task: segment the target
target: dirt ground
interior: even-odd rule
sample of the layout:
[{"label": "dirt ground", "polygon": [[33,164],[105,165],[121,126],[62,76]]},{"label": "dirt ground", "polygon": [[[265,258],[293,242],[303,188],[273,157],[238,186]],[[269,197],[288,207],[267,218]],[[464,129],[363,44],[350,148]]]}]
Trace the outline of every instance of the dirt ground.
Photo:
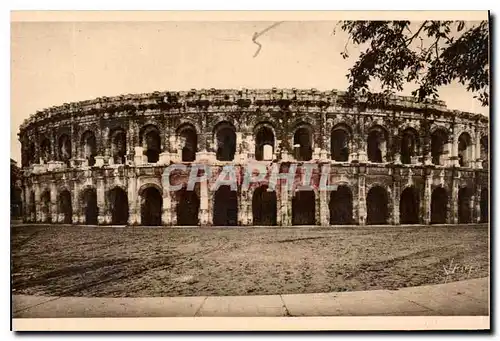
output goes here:
[{"label": "dirt ground", "polygon": [[67,227],[13,226],[11,230],[12,276],[13,294],[68,296],[104,296],[121,297],[278,294],[387,289],[428,284],[434,284],[487,276],[489,272],[488,226],[463,226],[378,227],[322,228],[159,228],[133,227],[123,228],[101,227],[95,228],[80,226]]}]

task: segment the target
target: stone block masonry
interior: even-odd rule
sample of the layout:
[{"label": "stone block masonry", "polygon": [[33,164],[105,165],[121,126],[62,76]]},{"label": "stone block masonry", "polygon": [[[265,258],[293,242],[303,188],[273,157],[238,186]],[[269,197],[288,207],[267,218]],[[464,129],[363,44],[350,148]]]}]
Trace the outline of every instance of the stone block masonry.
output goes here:
[{"label": "stone block masonry", "polygon": [[[22,148],[22,180],[23,214],[25,222],[106,225],[200,226],[295,225],[336,225],[474,223],[488,221],[489,158],[488,143],[489,122],[486,116],[448,110],[442,102],[432,101],[421,103],[406,97],[394,97],[383,106],[347,105],[342,92],[288,89],[253,90],[220,90],[212,89],[181,92],[160,92],[104,98],[62,105],[37,112],[21,125],[19,135]],[[236,183],[214,187],[204,173],[217,177],[228,165],[234,171]],[[200,179],[192,186],[187,185],[194,165],[203,165],[203,170],[193,175]],[[258,175],[261,169],[277,170],[278,178]],[[173,165],[180,166],[164,181],[165,170]],[[244,179],[250,170],[255,177],[249,182]]]}]

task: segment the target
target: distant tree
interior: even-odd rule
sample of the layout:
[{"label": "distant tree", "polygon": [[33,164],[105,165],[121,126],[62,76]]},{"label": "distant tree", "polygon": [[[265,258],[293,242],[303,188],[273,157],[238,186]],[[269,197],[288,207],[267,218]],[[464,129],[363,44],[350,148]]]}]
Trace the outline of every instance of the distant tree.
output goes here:
[{"label": "distant tree", "polygon": [[[475,22],[453,21],[424,21],[418,24],[407,21],[340,21],[341,29],[348,33],[349,37],[344,50],[341,54],[344,59],[349,58],[348,48],[349,44],[361,47],[366,46],[355,63],[349,70],[347,77],[349,81],[348,94],[351,99],[363,96],[369,99],[384,98],[396,91],[401,91],[406,83],[416,83],[418,88],[411,94],[421,100],[431,98],[438,99],[438,87],[446,85],[455,80],[464,85],[483,105],[487,107],[489,100],[489,27],[487,21]],[[369,92],[369,82],[375,79],[380,80],[382,91],[379,95]]]}]

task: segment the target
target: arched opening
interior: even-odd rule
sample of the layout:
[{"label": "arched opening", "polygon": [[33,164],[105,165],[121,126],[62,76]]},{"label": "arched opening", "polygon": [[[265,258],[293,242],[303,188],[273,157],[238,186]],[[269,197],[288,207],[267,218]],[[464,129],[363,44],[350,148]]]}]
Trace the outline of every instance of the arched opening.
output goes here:
[{"label": "arched opening", "polygon": [[83,192],[82,199],[83,204],[82,206],[85,218],[85,225],[97,225],[98,221],[98,215],[99,209],[97,203],[97,197],[96,190],[92,188],[88,188]]},{"label": "arched opening", "polygon": [[350,133],[347,127],[342,126],[338,126],[333,129],[331,135],[331,158],[336,161],[343,162],[347,162],[349,158],[349,151]]},{"label": "arched opening", "polygon": [[86,131],[82,136],[81,143],[82,157],[88,161],[88,165],[90,166],[94,166],[95,164],[95,158],[97,151],[96,138],[93,132],[90,131]]},{"label": "arched opening", "polygon": [[48,190],[43,192],[40,198],[41,202],[41,211],[42,215],[41,220],[44,223],[50,223],[52,222],[51,211],[51,206],[50,193]]},{"label": "arched opening", "polygon": [[308,126],[302,126],[297,129],[294,134],[293,142],[295,159],[298,161],[308,161],[312,159],[312,134],[311,127],[307,125]]},{"label": "arched opening", "polygon": [[400,203],[400,224],[419,224],[419,215],[418,211],[419,205],[419,201],[417,191],[412,187],[408,187],[401,192]]},{"label": "arched opening", "polygon": [[484,135],[486,136],[481,137],[480,142],[480,158],[482,161],[482,166],[484,169],[488,169],[489,168],[488,164],[489,166],[488,160],[489,162],[489,157],[488,136]]},{"label": "arched opening", "polygon": [[71,224],[72,222],[72,204],[71,193],[67,190],[62,190],[64,191],[60,192],[58,202],[59,200],[59,213],[63,215],[63,223],[66,224]]},{"label": "arched opening", "polygon": [[330,225],[344,225],[353,223],[352,215],[353,209],[353,199],[351,191],[348,186],[344,185],[339,185],[335,191],[331,191],[330,196],[329,206],[330,216]]},{"label": "arched opening", "polygon": [[220,161],[233,161],[236,151],[236,136],[235,127],[231,124],[227,122],[222,122],[217,125],[215,129],[216,147],[216,159]]},{"label": "arched opening", "polygon": [[62,134],[59,138],[58,143],[58,151],[59,161],[61,161],[65,163],[69,166],[69,161],[71,158],[71,141],[70,137],[66,134]]},{"label": "arched opening", "polygon": [[431,197],[431,224],[442,224],[446,223],[448,194],[445,189],[441,187],[438,187],[433,190]]},{"label": "arched opening", "polygon": [[124,189],[119,187],[115,187],[109,191],[108,195],[108,199],[110,204],[111,216],[111,223],[114,225],[127,225],[129,216],[128,196]]},{"label": "arched opening", "polygon": [[185,124],[179,128],[177,133],[178,135],[179,143],[181,148],[181,160],[184,162],[191,162],[195,161],[196,157],[197,147],[197,136],[196,129],[190,124]]},{"label": "arched opening", "polygon": [[459,136],[458,141],[458,151],[459,165],[462,167],[469,167],[471,166],[472,156],[472,150],[473,146],[471,142],[471,138],[469,134],[464,132]]},{"label": "arched opening", "polygon": [[471,191],[466,187],[464,187],[459,189],[458,194],[458,220],[459,224],[464,224],[471,223]]},{"label": "arched opening", "polygon": [[383,187],[379,186],[374,186],[369,190],[366,198],[367,214],[366,224],[371,225],[378,225],[387,224],[387,220],[389,215],[388,204],[388,196],[386,191]]},{"label": "arched opening", "polygon": [[147,188],[142,192],[141,199],[141,224],[145,226],[158,226],[162,225],[162,220],[163,200],[162,193],[155,187],[152,186]]},{"label": "arched opening", "polygon": [[158,162],[161,151],[161,139],[159,131],[157,127],[152,125],[148,125],[142,129],[142,139],[143,153],[147,158],[147,163],[154,163]]},{"label": "arched opening", "polygon": [[21,188],[16,186],[11,187],[11,217],[13,217],[17,218],[22,216],[23,214],[23,200],[22,198],[23,192]]},{"label": "arched opening", "polygon": [[413,164],[412,159],[417,155],[418,151],[418,134],[416,130],[412,128],[408,128],[403,131],[401,141],[401,151],[400,149],[401,156],[401,164]]},{"label": "arched opening", "polygon": [[184,226],[197,226],[199,221],[198,217],[199,213],[200,201],[198,196],[195,190],[188,191],[185,187],[176,193],[177,197],[177,205],[176,209],[177,219],[177,225]]},{"label": "arched opening", "polygon": [[292,200],[292,225],[315,225],[315,195],[314,191],[310,190],[306,190],[304,191],[297,191],[294,196]]},{"label": "arched opening", "polygon": [[275,191],[268,191],[268,185],[263,185],[257,188],[256,188],[253,194],[252,203],[253,223],[254,225],[269,226],[273,226],[277,224],[277,199]]},{"label": "arched opening", "polygon": [[36,160],[36,148],[34,143],[32,141],[29,145],[28,150],[27,161],[28,165],[32,165],[34,163],[38,163],[39,161],[40,160]]},{"label": "arched opening", "polygon": [[127,146],[127,139],[125,130],[121,129],[115,129],[111,134],[111,154],[114,164],[125,164],[126,160]]},{"label": "arched opening", "polygon": [[368,134],[367,147],[368,161],[376,163],[381,163],[386,161],[387,137],[387,133],[385,129],[378,126],[371,128]]},{"label": "arched opening", "polygon": [[487,188],[483,188],[481,189],[480,200],[480,222],[484,223],[489,221],[488,209],[489,201],[488,190]]},{"label": "arched opening", "polygon": [[41,158],[45,164],[46,163],[51,160],[51,144],[49,139],[48,138],[44,138],[42,141],[40,146]]},{"label": "arched opening", "polygon": [[255,159],[259,161],[269,161],[273,159],[275,139],[273,130],[269,126],[263,125],[259,126],[255,135]]},{"label": "arched opening", "polygon": [[30,216],[30,220],[36,220],[36,206],[35,195],[34,191],[31,191],[30,194],[29,200],[30,200],[28,209],[29,209]]},{"label": "arched opening", "polygon": [[236,226],[238,223],[238,206],[237,193],[236,191],[232,191],[230,187],[226,185],[219,187],[214,196],[214,201],[213,222],[215,226]]},{"label": "arched opening", "polygon": [[447,142],[448,138],[447,133],[442,129],[436,129],[431,135],[431,151],[432,163],[435,165],[444,165],[444,157],[446,153],[445,146]]}]

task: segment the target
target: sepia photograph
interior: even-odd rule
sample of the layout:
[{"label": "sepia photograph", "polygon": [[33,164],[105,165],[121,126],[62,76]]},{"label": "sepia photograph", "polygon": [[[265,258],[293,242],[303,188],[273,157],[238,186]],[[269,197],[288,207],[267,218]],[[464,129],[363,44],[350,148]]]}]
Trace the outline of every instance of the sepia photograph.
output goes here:
[{"label": "sepia photograph", "polygon": [[11,116],[10,204],[11,304],[12,329],[19,331],[58,330],[219,330],[490,330],[490,15],[488,11],[348,12],[212,12],[12,11],[10,24]]}]

